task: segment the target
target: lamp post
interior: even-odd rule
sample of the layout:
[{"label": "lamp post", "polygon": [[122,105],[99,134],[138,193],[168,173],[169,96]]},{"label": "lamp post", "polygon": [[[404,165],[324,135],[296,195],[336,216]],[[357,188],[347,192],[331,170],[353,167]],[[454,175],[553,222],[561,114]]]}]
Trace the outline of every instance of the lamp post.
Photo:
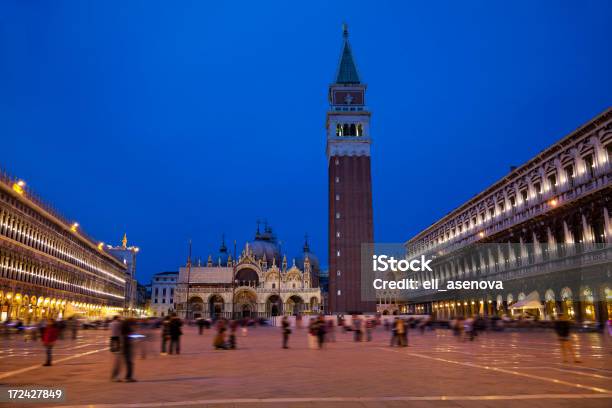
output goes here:
[{"label": "lamp post", "polygon": [[187,264],[188,274],[187,278],[186,307],[186,314],[185,318],[189,321],[189,298],[190,280],[191,264],[192,246],[192,242],[193,241],[189,240],[189,252]]},{"label": "lamp post", "polygon": [[279,275],[278,286],[279,306],[279,315],[284,315],[284,310],[281,292],[281,275],[283,266],[282,255],[282,241],[279,241],[279,257],[281,257],[280,262]]},{"label": "lamp post", "polygon": [[234,240],[233,245],[234,243],[233,254],[233,264],[232,285],[232,300],[231,315],[231,319],[234,319],[235,309],[234,311],[235,303],[235,293],[236,271],[236,264],[237,266],[236,257],[236,240]]}]

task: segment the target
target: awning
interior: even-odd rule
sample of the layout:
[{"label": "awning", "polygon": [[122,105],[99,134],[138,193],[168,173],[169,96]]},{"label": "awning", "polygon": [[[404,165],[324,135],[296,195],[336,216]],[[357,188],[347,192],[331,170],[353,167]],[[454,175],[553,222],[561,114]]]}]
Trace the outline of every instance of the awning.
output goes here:
[{"label": "awning", "polygon": [[536,291],[532,292],[522,300],[510,306],[510,309],[539,309],[544,308],[539,298],[539,294]]}]

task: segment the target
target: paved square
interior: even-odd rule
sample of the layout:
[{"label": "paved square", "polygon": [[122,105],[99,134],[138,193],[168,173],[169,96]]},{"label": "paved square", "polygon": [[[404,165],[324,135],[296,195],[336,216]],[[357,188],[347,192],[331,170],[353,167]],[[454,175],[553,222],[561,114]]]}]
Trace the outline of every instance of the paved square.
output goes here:
[{"label": "paved square", "polygon": [[24,343],[15,339],[2,339],[0,354],[0,384],[4,386],[59,386],[66,388],[67,398],[60,406],[126,407],[189,406],[225,407],[395,407],[403,406],[442,407],[556,406],[609,407],[612,403],[612,342],[599,333],[573,335],[582,363],[562,364],[555,334],[549,331],[486,333],[472,341],[459,341],[448,331],[410,332],[410,346],[406,348],[389,348],[389,333],[380,328],[375,331],[373,342],[354,343],[350,333],[336,333],[337,341],[326,345],[323,350],[309,349],[305,329],[294,330],[288,351],[281,349],[280,329],[267,327],[252,328],[246,337],[238,337],[238,351],[215,351],[212,347],[213,330],[207,330],[200,337],[195,328],[186,327],[182,342],[182,354],[160,356],[158,332],[147,345],[149,350],[144,360],[139,349],[135,354],[135,383],[114,383],[110,381],[112,356],[108,349],[108,330],[81,331],[77,340],[61,340],[56,347],[54,367],[41,367],[44,352],[39,342]]}]

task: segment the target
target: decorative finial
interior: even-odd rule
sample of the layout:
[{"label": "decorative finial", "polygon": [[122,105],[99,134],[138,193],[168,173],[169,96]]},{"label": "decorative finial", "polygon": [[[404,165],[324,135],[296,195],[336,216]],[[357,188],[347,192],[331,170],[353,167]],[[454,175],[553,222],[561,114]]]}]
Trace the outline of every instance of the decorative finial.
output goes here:
[{"label": "decorative finial", "polygon": [[348,25],[347,23],[343,23],[342,25],[343,31],[343,37],[346,39],[348,39],[349,34],[348,31]]},{"label": "decorative finial", "polygon": [[127,235],[125,232],[122,240],[122,244],[123,248],[126,248],[127,246]]},{"label": "decorative finial", "polygon": [[307,232],[304,236],[305,241],[304,242],[303,251],[306,252],[310,252],[308,240],[308,235]]}]

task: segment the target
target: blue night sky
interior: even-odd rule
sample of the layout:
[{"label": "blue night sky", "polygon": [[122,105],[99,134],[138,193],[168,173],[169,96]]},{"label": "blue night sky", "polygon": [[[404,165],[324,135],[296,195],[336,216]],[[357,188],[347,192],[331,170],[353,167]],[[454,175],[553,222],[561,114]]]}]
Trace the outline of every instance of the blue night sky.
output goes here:
[{"label": "blue night sky", "polygon": [[354,55],[363,81],[368,84],[368,103],[372,111],[375,236],[378,243],[406,240],[507,173],[509,165],[520,164],[610,106],[612,92],[612,55],[610,51],[612,2],[578,1],[471,2],[345,1],[272,2],[186,1],[4,1],[0,5],[0,166],[18,177],[98,240],[118,244],[125,231],[132,245],[141,246],[138,279],[146,283],[154,272],[176,269],[186,261],[188,239],[193,238],[194,254],[203,258],[217,250],[222,232],[240,247],[254,236],[257,218],[266,218],[278,234],[290,258],[299,252],[307,231],[314,251],[327,264],[327,185],[324,129],[328,86],[332,82],[341,49],[341,22],[348,21]]}]

